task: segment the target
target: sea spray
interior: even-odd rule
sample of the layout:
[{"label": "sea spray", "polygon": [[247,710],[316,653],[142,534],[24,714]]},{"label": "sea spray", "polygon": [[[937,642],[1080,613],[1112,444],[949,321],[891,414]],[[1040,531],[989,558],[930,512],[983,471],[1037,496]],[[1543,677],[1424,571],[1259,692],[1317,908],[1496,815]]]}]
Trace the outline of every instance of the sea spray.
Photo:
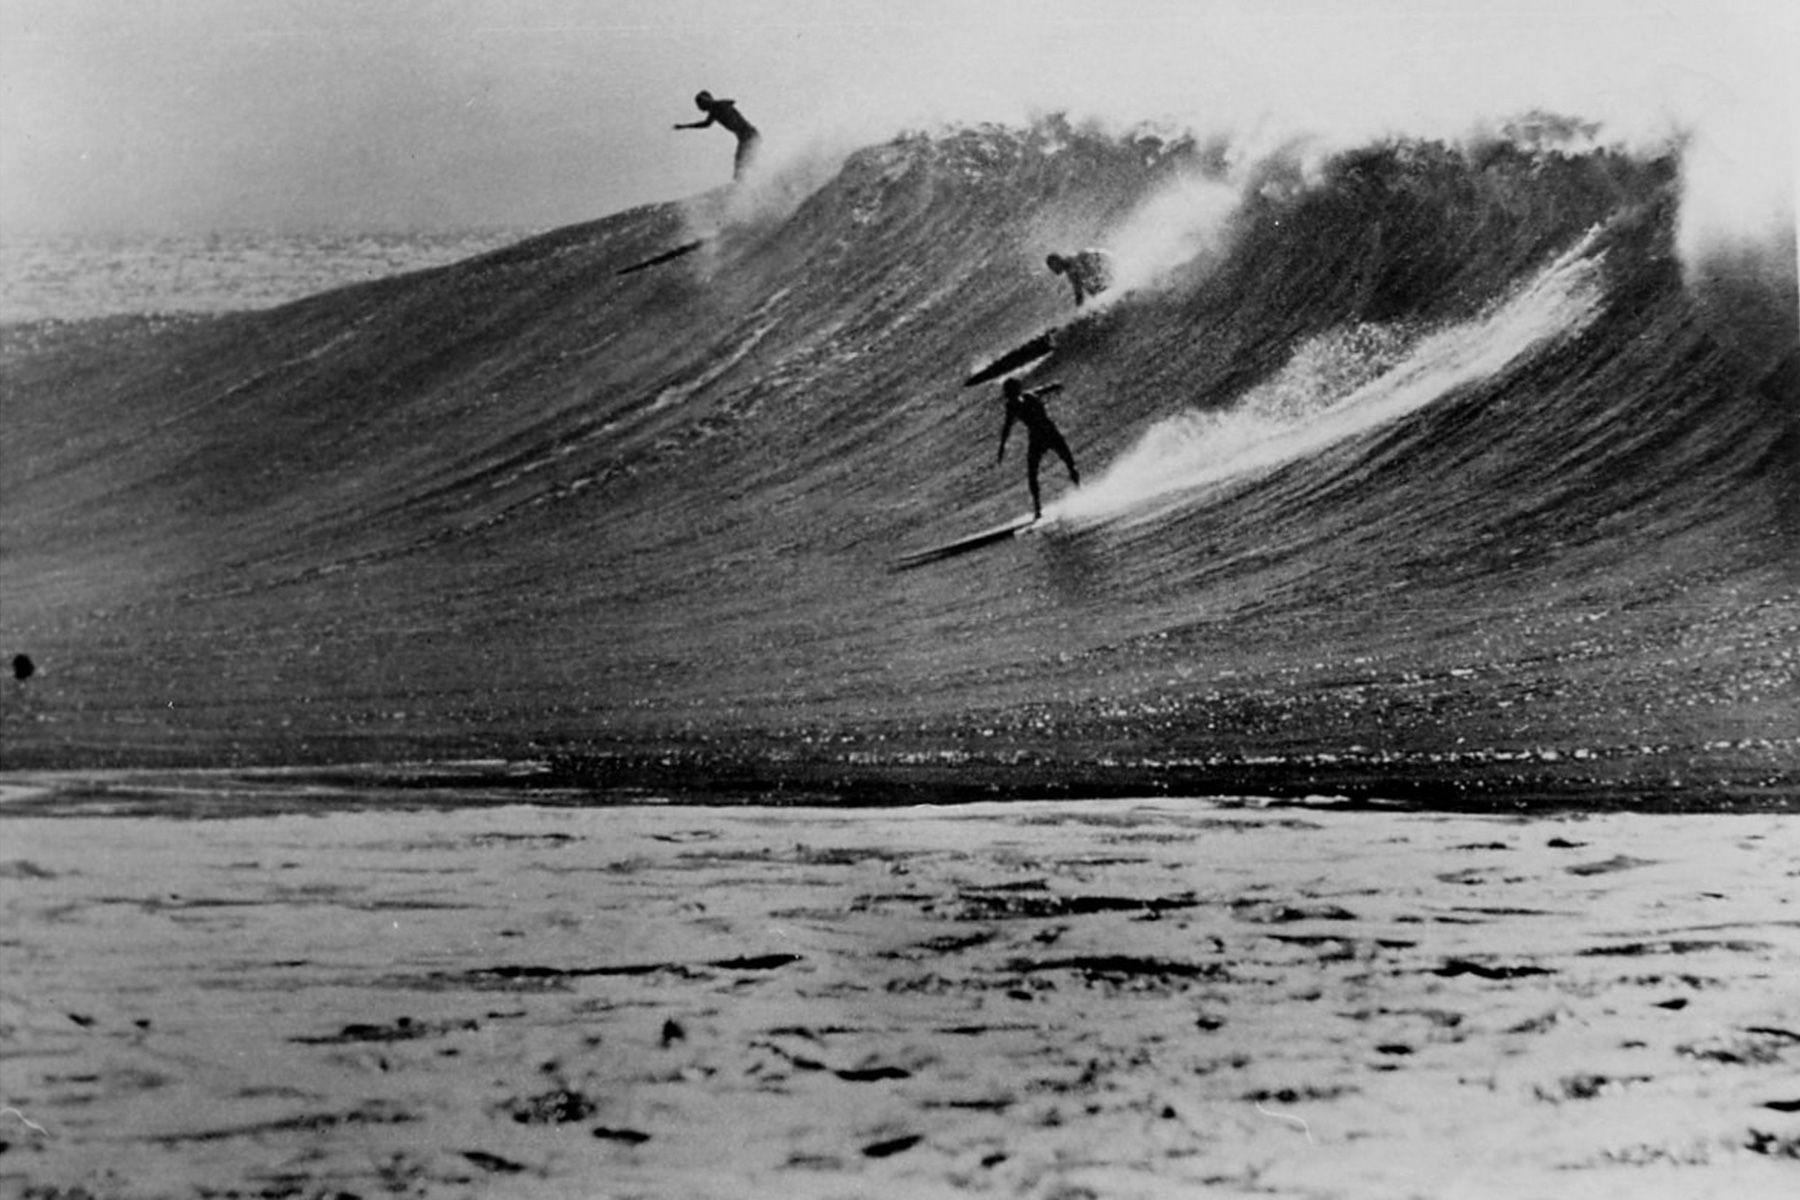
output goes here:
[{"label": "sea spray", "polygon": [[1550,343],[1577,336],[1599,313],[1602,297],[1599,275],[1603,255],[1593,249],[1597,230],[1590,233],[1482,316],[1421,334],[1400,325],[1364,325],[1328,333],[1304,342],[1281,370],[1224,410],[1190,409],[1155,423],[1135,445],[1091,483],[1049,507],[1047,517],[1077,525],[1146,521],[1185,503],[1210,486],[1287,463],[1405,416],[1464,386],[1492,376]]},{"label": "sea spray", "polygon": [[710,239],[730,229],[776,226],[792,215],[804,201],[836,176],[854,148],[838,136],[818,134],[803,140],[763,138],[758,156],[737,182],[682,201],[680,207],[687,239]]},{"label": "sea spray", "polygon": [[1097,241],[1113,256],[1113,287],[1093,302],[1095,310],[1112,306],[1131,293],[1163,290],[1192,275],[1192,266],[1211,267],[1226,256],[1247,195],[1267,199],[1288,196],[1320,180],[1323,156],[1304,144],[1290,141],[1270,146],[1247,137],[1239,143],[1222,137],[1199,156],[1197,162],[1152,190],[1123,218],[1102,233]]},{"label": "sea spray", "polygon": [[1231,216],[1239,210],[1241,189],[1230,181],[1203,175],[1181,176],[1146,199],[1105,241],[1116,265],[1113,296],[1158,286],[1174,271],[1204,256],[1217,256],[1225,246]]},{"label": "sea spray", "polygon": [[1680,207],[1675,236],[1685,282],[1715,336],[1759,376],[1800,347],[1800,267],[1797,250],[1791,155],[1784,155],[1779,134],[1788,133],[1787,146],[1794,144],[1786,122],[1779,122],[1777,132],[1753,124],[1734,129],[1719,122],[1693,133],[1683,147]]}]

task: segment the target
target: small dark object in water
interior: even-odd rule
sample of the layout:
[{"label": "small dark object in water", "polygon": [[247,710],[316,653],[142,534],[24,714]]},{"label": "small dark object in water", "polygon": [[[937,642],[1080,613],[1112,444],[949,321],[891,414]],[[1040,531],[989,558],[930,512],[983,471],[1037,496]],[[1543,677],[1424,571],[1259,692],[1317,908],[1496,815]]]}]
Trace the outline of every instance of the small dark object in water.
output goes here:
[{"label": "small dark object in water", "polygon": [[565,1124],[586,1119],[596,1111],[598,1106],[590,1097],[563,1087],[540,1095],[514,1098],[498,1107],[519,1124]]},{"label": "small dark object in water", "polygon": [[1486,979],[1501,980],[1554,973],[1551,969],[1530,965],[1495,965],[1464,959],[1451,958],[1430,973],[1445,977],[1453,977],[1470,974]]},{"label": "small dark object in water", "polygon": [[472,1164],[490,1172],[509,1174],[516,1174],[525,1170],[524,1165],[488,1152],[476,1150],[462,1152],[462,1156]]},{"label": "small dark object in water", "polygon": [[867,1082],[911,1078],[911,1072],[904,1068],[889,1065],[860,1068],[850,1068],[840,1069],[833,1072],[841,1079],[853,1082]]},{"label": "small dark object in water", "polygon": [[12,670],[16,680],[22,682],[35,675],[36,669],[34,661],[26,654],[21,653],[15,655],[12,660]]}]

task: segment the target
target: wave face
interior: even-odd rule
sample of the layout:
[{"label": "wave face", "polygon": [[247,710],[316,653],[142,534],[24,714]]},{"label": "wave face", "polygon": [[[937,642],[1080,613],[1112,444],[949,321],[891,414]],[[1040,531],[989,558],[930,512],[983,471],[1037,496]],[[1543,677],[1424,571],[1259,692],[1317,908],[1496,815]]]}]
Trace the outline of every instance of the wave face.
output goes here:
[{"label": "wave face", "polygon": [[[1081,133],[1054,119],[1027,130],[980,128],[866,148],[818,181],[797,165],[728,195],[631,211],[451,265],[231,317],[7,329],[3,635],[43,669],[6,695],[8,765],[114,762],[285,763],[438,756],[551,759],[598,782],[652,780],[663,769],[763,786],[940,771],[1021,793],[1097,787],[1696,802],[1794,795],[1800,662],[1800,371],[1792,344],[1756,362],[1732,350],[1685,288],[1673,241],[1680,186],[1675,160],[1494,144],[1380,143],[1319,162],[1239,160],[1227,145]],[[997,469],[998,386],[960,387],[968,371],[1050,326],[1067,325],[1027,380],[1065,384],[1050,404],[1088,483],[1073,491],[1048,459],[1046,522],[1011,541],[902,573],[897,555],[1013,518],[1028,507],[1021,443]],[[1079,319],[1043,254],[1090,244],[1114,249],[1120,281]],[[701,236],[696,252],[628,276],[619,269]]]}]

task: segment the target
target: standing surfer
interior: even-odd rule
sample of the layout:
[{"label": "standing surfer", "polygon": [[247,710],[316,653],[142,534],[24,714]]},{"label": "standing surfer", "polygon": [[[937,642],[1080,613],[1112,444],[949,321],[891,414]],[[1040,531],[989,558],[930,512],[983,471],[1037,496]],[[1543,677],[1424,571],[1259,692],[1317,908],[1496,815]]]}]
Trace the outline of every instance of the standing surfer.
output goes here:
[{"label": "standing surfer", "polygon": [[702,90],[695,97],[695,105],[706,114],[705,120],[689,123],[678,123],[673,127],[678,130],[706,128],[716,123],[723,126],[737,138],[737,147],[734,163],[734,181],[740,179],[753,161],[760,138],[759,132],[737,109],[733,100],[714,98],[710,92]]},{"label": "standing surfer", "polygon": [[1046,257],[1046,264],[1051,273],[1067,276],[1072,286],[1075,303],[1079,308],[1086,298],[1104,291],[1111,286],[1114,273],[1111,255],[1102,249],[1090,248],[1069,256],[1053,252]]},{"label": "standing surfer", "polygon": [[1061,390],[1061,383],[1053,383],[1034,391],[1026,391],[1015,377],[1004,380],[1005,417],[1000,439],[998,462],[1003,462],[1008,437],[1015,421],[1024,425],[1028,436],[1028,483],[1036,520],[1042,517],[1039,478],[1040,462],[1046,453],[1055,452],[1064,462],[1072,484],[1079,487],[1079,475],[1067,443],[1045,409],[1042,397]]}]

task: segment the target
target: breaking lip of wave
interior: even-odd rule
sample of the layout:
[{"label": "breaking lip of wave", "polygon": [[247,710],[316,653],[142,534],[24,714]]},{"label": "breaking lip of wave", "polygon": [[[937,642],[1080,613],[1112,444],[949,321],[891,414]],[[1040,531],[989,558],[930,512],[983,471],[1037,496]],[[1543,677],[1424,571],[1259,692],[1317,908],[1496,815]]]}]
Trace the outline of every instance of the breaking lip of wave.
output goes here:
[{"label": "breaking lip of wave", "polygon": [[1476,318],[1425,332],[1373,325],[1335,331],[1307,340],[1281,370],[1224,410],[1190,409],[1158,422],[1093,481],[1045,506],[1045,519],[1069,528],[1118,523],[1137,525],[1204,501],[1221,485],[1261,474],[1400,419],[1465,386],[1496,375],[1526,355],[1580,335],[1599,313],[1603,296],[1600,274],[1605,252],[1594,253],[1597,228]]}]

